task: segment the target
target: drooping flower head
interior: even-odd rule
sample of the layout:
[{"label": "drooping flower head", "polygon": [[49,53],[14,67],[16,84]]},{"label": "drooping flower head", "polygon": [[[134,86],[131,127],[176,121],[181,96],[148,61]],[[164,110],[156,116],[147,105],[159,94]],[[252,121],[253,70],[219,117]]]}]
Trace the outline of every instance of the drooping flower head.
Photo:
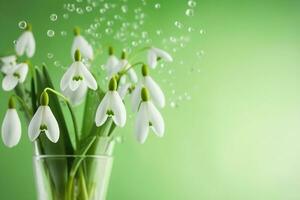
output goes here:
[{"label": "drooping flower head", "polygon": [[138,141],[139,142],[143,144],[146,140],[148,136],[149,131],[149,127],[152,129],[155,134],[159,137],[163,137],[165,128],[164,125],[164,121],[161,115],[157,109],[154,105],[150,100],[150,96],[147,89],[143,87],[140,94],[141,96],[142,101],[139,107],[139,110],[137,114],[135,126],[135,135]]},{"label": "drooping flower head", "polygon": [[157,65],[157,61],[161,60],[162,59],[168,62],[172,62],[173,60],[172,56],[170,54],[163,50],[153,47],[148,50],[148,63],[149,67],[153,68],[154,69]]},{"label": "drooping flower head", "polygon": [[113,47],[110,46],[108,50],[109,56],[105,65],[105,69],[106,67],[108,77],[111,77],[117,73],[118,73],[118,69],[119,59],[115,56]]},{"label": "drooping flower head", "polygon": [[16,53],[19,57],[20,56],[24,55],[24,53],[30,58],[34,55],[36,46],[35,40],[32,31],[32,26],[29,24],[27,24],[27,26],[25,30],[17,40],[16,43],[15,47]]},{"label": "drooping flower head", "polygon": [[26,62],[18,64],[17,64],[13,66],[7,67],[5,70],[3,69],[5,75],[2,81],[2,86],[3,90],[7,91],[11,91],[12,90],[16,87],[18,83],[23,83],[25,80],[28,73],[28,63]]},{"label": "drooping flower head", "polygon": [[80,33],[80,29],[77,27],[75,27],[74,30],[74,38],[71,50],[71,52],[72,58],[75,53],[76,50],[79,50],[81,53],[83,58],[88,60],[92,60],[93,58],[93,51],[92,47],[87,41]]},{"label": "drooping flower head", "polygon": [[122,100],[119,94],[116,90],[117,90],[117,82],[116,80],[113,76],[110,80],[109,85],[109,89],[103,98],[97,109],[95,119],[96,126],[100,126],[104,124],[108,118],[109,117],[111,117],[114,122],[117,126],[122,127],[125,125],[126,121],[126,110]]},{"label": "drooping flower head", "polygon": [[[136,83],[138,82],[138,78],[136,73],[134,69],[132,68],[130,63],[129,62],[126,57],[127,57],[126,52],[124,51],[122,51],[121,60],[120,60],[117,68],[119,73],[120,72],[126,71],[125,75],[129,77],[129,78],[132,83]],[[124,78],[126,77],[124,76],[123,76]]]},{"label": "drooping flower head", "polygon": [[152,98],[154,104],[159,107],[162,108],[165,106],[165,97],[160,87],[153,79],[149,74],[149,70],[147,65],[145,63],[142,67],[142,76],[143,76],[141,80],[137,85],[132,94],[132,99],[131,104],[132,102],[132,108],[135,113],[138,109],[138,106],[141,101],[141,91],[143,87],[146,87],[149,91],[150,95]]},{"label": "drooping flower head", "polygon": [[13,98],[12,96],[9,100],[8,106],[8,110],[7,110],[2,124],[2,128],[1,130],[3,143],[8,147],[10,147],[10,148],[15,146],[19,143],[21,136],[21,123],[15,107],[15,103]]},{"label": "drooping flower head", "polygon": [[72,91],[76,91],[82,84],[86,84],[87,87],[93,90],[97,90],[97,83],[93,76],[83,63],[81,61],[81,54],[78,48],[75,52],[74,59],[75,57],[75,62],[70,66],[63,76],[61,80],[60,85],[62,91],[66,90],[68,88]]},{"label": "drooping flower head", "polygon": [[40,134],[45,134],[51,142],[55,143],[58,141],[60,132],[58,123],[49,106],[48,107],[49,100],[48,93],[44,91],[41,96],[40,103],[40,105],[30,122],[28,129],[28,134],[31,141],[33,141],[37,139]]}]

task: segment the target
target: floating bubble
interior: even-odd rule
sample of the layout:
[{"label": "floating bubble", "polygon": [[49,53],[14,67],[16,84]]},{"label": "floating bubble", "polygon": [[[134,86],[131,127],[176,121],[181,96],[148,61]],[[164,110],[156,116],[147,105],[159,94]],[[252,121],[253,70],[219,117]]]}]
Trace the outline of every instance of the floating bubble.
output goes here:
[{"label": "floating bubble", "polygon": [[183,26],[183,24],[181,22],[177,21],[175,21],[174,24],[177,28],[181,29]]},{"label": "floating bubble", "polygon": [[161,35],[162,31],[160,30],[156,30],[156,34],[159,35]]},{"label": "floating bubble", "polygon": [[65,31],[61,31],[61,36],[66,36],[67,34],[67,32]]},{"label": "floating bubble", "polygon": [[53,37],[55,34],[54,30],[51,30],[51,29],[47,31],[47,36],[49,37]]},{"label": "floating bubble", "polygon": [[175,37],[171,36],[169,37],[171,38],[169,38],[171,42],[176,43],[177,41],[177,39]]},{"label": "floating bubble", "polygon": [[60,63],[57,59],[55,62],[54,60],[54,65],[57,67],[61,66],[60,65]]},{"label": "floating bubble", "polygon": [[24,29],[28,26],[27,25],[26,21],[23,20],[19,22],[18,25],[20,29]]},{"label": "floating bubble", "polygon": [[113,29],[111,28],[106,28],[105,31],[105,33],[109,35],[113,33]]},{"label": "floating bubble", "polygon": [[94,9],[90,6],[86,6],[86,11],[88,12],[90,12]]},{"label": "floating bubble", "polygon": [[188,6],[194,8],[192,7],[196,7],[196,3],[197,5],[196,1],[192,0],[189,0],[188,2]]},{"label": "floating bubble", "polygon": [[161,4],[157,3],[153,6],[157,9],[160,9],[161,8]]},{"label": "floating bubble", "polygon": [[51,53],[48,53],[47,56],[50,60],[51,59],[55,56]]},{"label": "floating bubble", "polygon": [[58,18],[57,14],[51,14],[50,17],[51,22],[52,21],[56,21]]},{"label": "floating bubble", "polygon": [[67,4],[66,8],[67,8],[68,11],[73,12],[74,12],[76,8],[75,5],[76,4],[69,4],[71,3]]},{"label": "floating bubble", "polygon": [[109,20],[111,21],[107,21],[107,26],[113,26],[114,22],[115,21]]},{"label": "floating bubble", "polygon": [[176,103],[173,101],[170,102],[170,107],[173,108],[175,108],[176,107]]},{"label": "floating bubble", "polygon": [[123,5],[121,6],[121,10],[123,13],[127,13],[128,9],[128,6],[127,5]]},{"label": "floating bubble", "polygon": [[204,34],[204,30],[202,29],[200,29],[199,32],[201,35]]},{"label": "floating bubble", "polygon": [[66,19],[70,18],[69,17],[69,16],[66,12],[64,15],[63,13],[63,18]]},{"label": "floating bubble", "polygon": [[103,8],[102,8],[98,10],[100,11],[99,12],[102,14],[106,12],[107,11]]},{"label": "floating bubble", "polygon": [[185,14],[188,16],[193,16],[194,14],[194,10],[189,8],[189,9],[186,10]]},{"label": "floating bubble", "polygon": [[192,27],[188,27],[188,32],[193,32],[194,29]]},{"label": "floating bubble", "polygon": [[77,9],[76,7],[76,12],[79,14],[83,14],[84,12],[82,8],[78,7]]}]

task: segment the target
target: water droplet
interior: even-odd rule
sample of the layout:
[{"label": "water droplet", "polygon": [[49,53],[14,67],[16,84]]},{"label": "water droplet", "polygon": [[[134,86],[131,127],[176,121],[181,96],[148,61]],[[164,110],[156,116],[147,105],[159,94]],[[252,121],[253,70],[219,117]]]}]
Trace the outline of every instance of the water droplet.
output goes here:
[{"label": "water droplet", "polygon": [[202,29],[201,28],[199,32],[201,35],[204,34],[204,30]]},{"label": "water droplet", "polygon": [[161,8],[161,4],[157,3],[153,6],[157,9],[160,9]]},{"label": "water droplet", "polygon": [[177,39],[175,37],[171,36],[170,37],[170,41],[176,43],[177,41]]},{"label": "water droplet", "polygon": [[121,9],[123,13],[127,13],[128,9],[128,6],[127,5],[123,5],[122,4]]},{"label": "water droplet", "polygon": [[55,56],[51,53],[48,53],[47,56],[50,60],[51,59]]},{"label": "water droplet", "polygon": [[99,9],[99,11],[101,14],[105,13],[106,10],[104,8],[100,8],[102,9]]},{"label": "water droplet", "polygon": [[27,25],[26,21],[20,21],[18,24],[19,28],[21,29],[25,29]]},{"label": "water droplet", "polygon": [[74,12],[76,7],[75,8],[75,4],[69,4],[71,3],[67,4],[67,10],[71,12]]},{"label": "water droplet", "polygon": [[94,9],[90,6],[86,6],[86,11],[88,12],[90,12]]},{"label": "water droplet", "polygon": [[188,27],[188,32],[193,32],[194,29],[192,27]]},{"label": "water droplet", "polygon": [[54,64],[57,68],[58,67],[60,66],[60,62],[58,60],[54,62]]},{"label": "water droplet", "polygon": [[185,13],[187,16],[193,16],[194,14],[194,10],[192,9],[187,9]]},{"label": "water droplet", "polygon": [[171,108],[175,108],[176,106],[176,104],[173,100],[171,103],[170,101],[170,106]]},{"label": "water droplet", "polygon": [[56,21],[58,17],[56,14],[51,14],[50,17],[51,22],[52,21]]},{"label": "water droplet", "polygon": [[160,30],[156,30],[156,34],[159,35],[161,35],[162,31]]},{"label": "water droplet", "polygon": [[147,38],[148,34],[148,32],[144,32],[146,31],[142,32],[142,38]]},{"label": "water droplet", "polygon": [[48,30],[47,33],[48,38],[49,37],[53,37],[55,34],[54,30]]},{"label": "water droplet", "polygon": [[196,1],[192,0],[189,0],[188,2],[188,6],[194,8],[192,7],[196,7],[196,3],[197,5]]},{"label": "water droplet", "polygon": [[77,9],[76,7],[76,12],[79,14],[83,14],[84,12],[82,8],[78,7]]},{"label": "water droplet", "polygon": [[64,15],[63,13],[63,18],[66,19],[70,18],[69,17],[69,16],[66,12]]},{"label": "water droplet", "polygon": [[105,33],[109,35],[113,33],[113,30],[110,28],[106,28],[105,31]]},{"label": "water droplet", "polygon": [[181,29],[183,25],[182,24],[181,22],[177,21],[176,20],[174,24],[177,28]]},{"label": "water droplet", "polygon": [[115,21],[110,21],[112,20],[108,21],[107,22],[107,26],[113,26],[114,22]]},{"label": "water droplet", "polygon": [[65,31],[61,31],[61,36],[66,36],[67,34],[67,32]]}]

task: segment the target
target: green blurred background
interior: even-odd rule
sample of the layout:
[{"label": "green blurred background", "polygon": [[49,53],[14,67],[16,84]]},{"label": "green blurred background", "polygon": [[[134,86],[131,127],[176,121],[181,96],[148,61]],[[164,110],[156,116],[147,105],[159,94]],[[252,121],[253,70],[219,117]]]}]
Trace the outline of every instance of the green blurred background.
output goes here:
[{"label": "green blurred background", "polygon": [[[132,126],[133,120],[129,120],[127,128],[118,131],[125,137],[123,143],[118,145],[115,152],[115,160],[109,189],[108,200],[141,200],[197,199],[210,200],[300,200],[300,93],[299,88],[300,78],[300,0],[261,0],[243,1],[225,0],[221,1],[211,0],[198,0],[193,18],[183,15],[187,7],[187,0],[157,0],[148,2],[143,9],[149,16],[145,28],[150,32],[162,26],[167,35],[179,34],[173,22],[179,19],[195,29],[187,33],[191,40],[185,47],[173,54],[175,58],[174,63],[165,65],[164,72],[151,74],[160,81],[168,99],[168,106],[162,111],[166,122],[166,136],[162,139],[156,138],[152,133],[144,145],[137,144],[132,135]],[[70,51],[72,28],[75,25],[86,27],[94,16],[70,14],[69,20],[63,20],[61,16],[66,12],[62,8],[64,2],[59,0],[44,1],[36,0],[21,1],[17,0],[0,0],[0,53],[4,54],[12,50],[13,41],[20,33],[17,22],[24,20],[32,22],[37,40],[37,52],[33,60],[36,65],[46,62],[57,85],[64,70],[53,65],[53,61],[57,58],[66,66],[71,62]],[[35,190],[32,166],[32,146],[27,137],[27,128],[24,122],[22,140],[18,146],[10,150],[0,144],[0,199],[8,200],[17,199],[27,200],[35,199]],[[56,31],[67,30],[69,35],[63,37],[57,36],[50,38],[46,35],[48,28]],[[4,116],[8,94],[1,91],[0,118]],[[109,43],[117,47],[125,46],[107,38],[99,41],[104,47]],[[140,4],[139,0],[128,0],[125,4],[132,8]],[[48,17],[55,12],[58,16],[57,22],[51,22]],[[161,46],[161,36],[155,36],[152,43]],[[54,53],[55,58],[49,59],[48,52]],[[158,12],[154,7],[158,2],[161,6]],[[199,28],[205,29],[205,34],[199,34]],[[105,61],[103,56],[99,61],[99,65]],[[118,4],[125,1],[108,1]]]}]

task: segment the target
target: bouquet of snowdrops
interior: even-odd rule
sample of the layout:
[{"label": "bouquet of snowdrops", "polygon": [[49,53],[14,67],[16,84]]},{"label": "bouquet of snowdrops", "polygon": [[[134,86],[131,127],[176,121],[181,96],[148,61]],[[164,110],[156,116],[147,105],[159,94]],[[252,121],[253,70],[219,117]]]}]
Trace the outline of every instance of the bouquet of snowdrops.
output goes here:
[{"label": "bouquet of snowdrops", "polygon": [[[116,137],[114,133],[115,127],[125,127],[127,115],[124,103],[124,97],[130,94],[132,112],[136,113],[135,128],[135,135],[139,143],[145,143],[150,127],[157,136],[162,137],[164,133],[164,121],[157,107],[163,108],[165,104],[165,97],[159,86],[150,75],[149,70],[155,68],[160,60],[171,62],[172,58],[168,53],[158,48],[148,47],[141,49],[147,52],[147,62],[138,61],[131,65],[124,50],[120,59],[114,54],[114,49],[109,47],[108,59],[105,65],[108,81],[107,88],[100,88],[98,84],[99,79],[90,72],[91,68],[96,66],[87,67],[94,58],[92,46],[88,42],[80,33],[79,27],[74,29],[74,39],[71,49],[72,61],[70,58],[70,66],[61,78],[60,85],[60,90],[54,88],[50,75],[46,66],[34,67],[29,59],[35,55],[36,43],[31,25],[28,24],[25,30],[17,40],[15,46],[16,55],[9,55],[1,58],[2,86],[4,91],[13,91],[8,101],[8,107],[2,125],[1,133],[4,144],[8,147],[14,147],[21,139],[21,122],[17,112],[23,112],[28,124],[28,135],[34,146],[34,155],[92,155],[105,154],[110,143],[114,141]],[[61,169],[57,170],[55,166],[48,164],[49,174],[53,173],[59,176],[69,177],[65,180],[65,190],[73,190],[72,185],[76,179],[76,173],[80,171],[79,179],[85,175],[81,165],[83,158],[72,159],[66,163],[66,170]],[[81,130],[78,126],[77,117],[74,112],[75,107],[85,101],[83,120]],[[73,122],[71,128],[65,117],[67,110]],[[141,77],[139,80],[136,70],[139,66],[141,70]],[[66,105],[67,109],[62,109],[62,104]]]}]

